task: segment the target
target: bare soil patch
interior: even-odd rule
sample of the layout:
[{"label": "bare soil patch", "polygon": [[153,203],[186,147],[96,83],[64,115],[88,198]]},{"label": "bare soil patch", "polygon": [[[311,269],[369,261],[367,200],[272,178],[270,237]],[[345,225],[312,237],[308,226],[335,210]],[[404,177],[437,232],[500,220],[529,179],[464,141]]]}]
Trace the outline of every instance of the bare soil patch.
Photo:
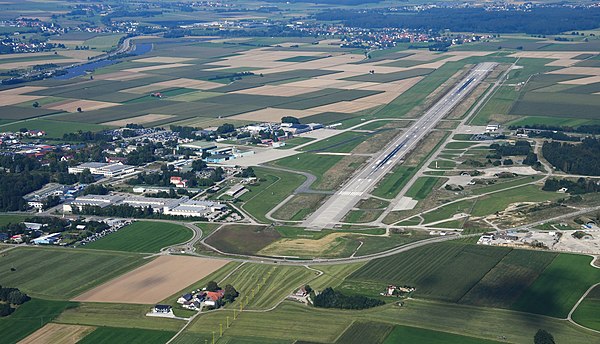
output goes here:
[{"label": "bare soil patch", "polygon": [[0,106],[4,106],[17,104],[36,100],[37,99],[43,98],[45,96],[24,95],[10,95],[6,97],[0,97]]},{"label": "bare soil patch", "polygon": [[19,87],[0,91],[0,96],[15,95],[20,95],[40,90],[44,90],[48,87],[34,86],[21,86],[23,87]]},{"label": "bare soil patch", "polygon": [[151,304],[159,302],[224,266],[228,261],[224,260],[182,256],[160,256],[149,263],[128,273],[101,285],[73,299],[74,301],[87,302],[101,302],[143,304]]},{"label": "bare soil patch", "polygon": [[47,324],[19,342],[19,344],[67,344],[76,343],[95,329],[95,327],[87,326],[49,323]]},{"label": "bare soil patch", "polygon": [[346,247],[346,243],[352,235],[345,233],[333,233],[318,239],[282,239],[269,245],[260,251],[259,254],[273,256],[309,256],[313,257],[336,256],[343,252]]}]

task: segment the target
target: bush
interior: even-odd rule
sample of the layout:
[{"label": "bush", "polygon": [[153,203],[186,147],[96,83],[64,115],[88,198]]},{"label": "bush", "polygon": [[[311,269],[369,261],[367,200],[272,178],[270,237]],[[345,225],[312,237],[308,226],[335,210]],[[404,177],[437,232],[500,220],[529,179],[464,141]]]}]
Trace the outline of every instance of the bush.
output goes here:
[{"label": "bush", "polygon": [[315,296],[313,303],[315,307],[326,308],[351,309],[364,309],[379,306],[385,304],[383,301],[376,299],[363,296],[349,296],[335,291],[330,286],[321,293]]}]

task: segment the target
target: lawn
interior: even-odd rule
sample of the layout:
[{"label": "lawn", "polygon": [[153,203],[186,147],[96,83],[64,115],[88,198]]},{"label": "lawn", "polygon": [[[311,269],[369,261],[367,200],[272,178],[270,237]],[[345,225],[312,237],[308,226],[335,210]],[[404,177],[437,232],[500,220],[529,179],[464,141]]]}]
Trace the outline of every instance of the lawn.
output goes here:
[{"label": "lawn", "polygon": [[[91,288],[144,264],[145,262],[140,255],[129,254],[123,253],[51,248],[20,248],[4,253],[0,259],[0,266],[7,267],[0,272],[0,280],[3,285],[16,287],[26,292],[32,296],[51,299],[68,299],[78,295]],[[9,267],[17,270],[12,271]]]},{"label": "lawn", "polygon": [[243,225],[226,225],[206,239],[206,243],[216,248],[221,251],[229,253],[247,255],[253,255],[270,244],[278,240],[281,236],[277,230],[265,226]]},{"label": "lawn", "polygon": [[277,149],[289,149],[294,148],[300,145],[310,142],[314,140],[314,138],[302,137],[295,137],[285,141],[285,145]]},{"label": "lawn", "polygon": [[573,320],[582,325],[595,330],[600,331],[600,319],[597,314],[600,314],[600,286],[596,286],[586,297],[578,307],[572,316]]},{"label": "lawn", "polygon": [[500,342],[478,338],[470,337],[449,333],[414,327],[402,326],[396,326],[383,343],[386,344],[407,343],[416,344],[489,344],[500,343]]},{"label": "lawn", "polygon": [[15,343],[24,338],[54,319],[62,313],[66,308],[75,306],[76,303],[65,301],[52,301],[34,298],[21,306],[12,314],[7,317],[0,318],[0,333],[2,333],[2,343]]},{"label": "lawn", "polygon": [[298,174],[265,168],[255,167],[254,170],[260,180],[258,184],[245,185],[250,191],[239,197],[240,201],[244,202],[242,208],[259,221],[263,223],[271,223],[271,221],[265,217],[265,214],[279,204],[292,193],[299,186],[304,182],[305,177]]},{"label": "lawn", "polygon": [[312,153],[304,153],[302,154],[296,155],[280,159],[273,162],[274,165],[299,171],[303,171],[311,173],[317,177],[316,185],[322,178],[324,173],[337,163],[343,158],[342,156],[320,155]]},{"label": "lawn", "polygon": [[528,185],[521,187],[502,191],[489,195],[478,198],[476,203],[472,210],[471,215],[476,216],[482,216],[494,213],[506,209],[510,204],[518,202],[540,202],[548,200],[554,200],[565,197],[563,195],[553,192],[542,191],[540,187],[536,185]]},{"label": "lawn", "polygon": [[191,239],[193,234],[191,230],[184,226],[172,223],[162,222],[138,221],[104,237],[84,246],[86,248],[90,249],[109,250],[131,252],[145,252],[150,253],[159,252],[161,248],[181,243]]},{"label": "lawn", "polygon": [[550,264],[535,281],[517,300],[511,308],[515,310],[546,315],[561,318],[565,318],[577,301],[589,287],[596,283],[600,282],[600,270],[590,266],[591,257],[587,256],[567,254],[559,254]]},{"label": "lawn", "polygon": [[119,343],[142,344],[162,344],[167,342],[170,338],[174,336],[175,332],[142,329],[128,328],[104,327],[100,327],[95,330],[86,336],[80,341],[77,343],[86,344],[106,344]]}]

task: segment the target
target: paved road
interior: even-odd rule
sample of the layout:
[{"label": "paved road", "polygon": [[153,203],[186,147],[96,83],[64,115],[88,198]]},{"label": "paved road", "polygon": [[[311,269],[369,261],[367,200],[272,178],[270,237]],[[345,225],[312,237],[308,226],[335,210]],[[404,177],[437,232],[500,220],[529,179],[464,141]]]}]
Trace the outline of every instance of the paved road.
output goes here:
[{"label": "paved road", "polygon": [[438,122],[450,112],[461,100],[479,84],[497,64],[488,62],[479,64],[472,69],[470,73],[422,116],[414,122],[412,126],[398,137],[362,170],[356,174],[334,195],[328,199],[323,206],[305,221],[303,225],[309,228],[330,228],[340,221],[345,214],[352,209],[361,198],[375,186],[377,182],[381,179],[436,126]]}]

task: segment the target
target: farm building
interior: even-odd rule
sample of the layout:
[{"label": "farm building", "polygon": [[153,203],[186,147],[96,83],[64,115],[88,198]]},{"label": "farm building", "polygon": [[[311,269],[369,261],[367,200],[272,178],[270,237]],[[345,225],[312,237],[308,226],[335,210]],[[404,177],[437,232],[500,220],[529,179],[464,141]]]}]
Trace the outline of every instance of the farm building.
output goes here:
[{"label": "farm building", "polygon": [[154,306],[152,311],[155,313],[168,314],[172,312],[172,307],[169,305],[162,305],[158,304]]}]

